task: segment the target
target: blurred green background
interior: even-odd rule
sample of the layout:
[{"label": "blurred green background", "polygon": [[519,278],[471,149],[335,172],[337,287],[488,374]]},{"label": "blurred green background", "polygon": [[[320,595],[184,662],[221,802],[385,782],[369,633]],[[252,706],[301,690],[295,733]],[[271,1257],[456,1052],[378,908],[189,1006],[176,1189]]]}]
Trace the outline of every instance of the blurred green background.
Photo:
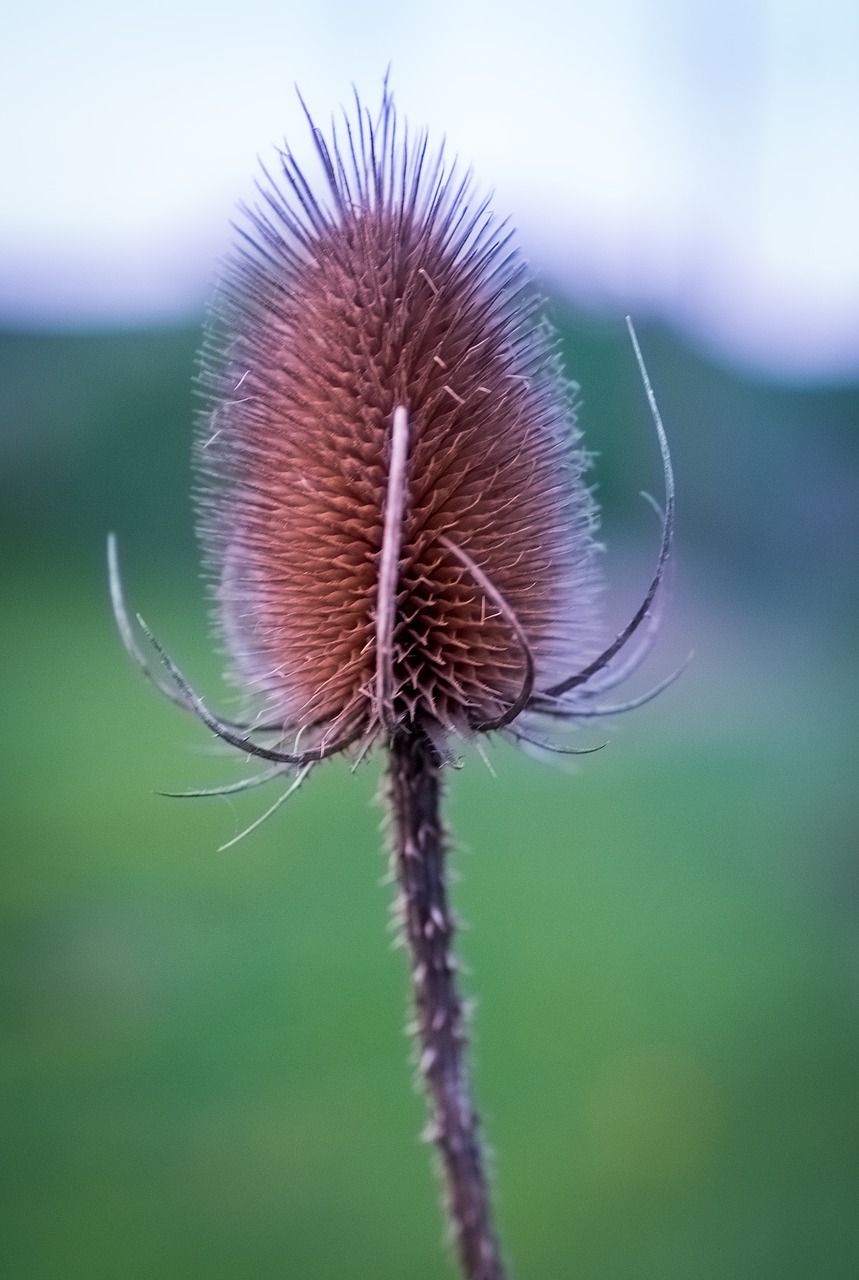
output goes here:
[{"label": "blurred green background", "polygon": [[[217,698],[221,663],[209,644],[188,496],[196,328],[93,336],[0,334],[0,484],[3,748],[2,788],[2,1275],[10,1280],[273,1277],[431,1280],[452,1277],[404,1034],[405,966],[392,949],[376,761],[351,776],[342,762],[327,765],[273,821],[226,854],[215,849],[268,804],[266,794],[193,803],[164,800],[153,791],[238,777],[238,766],[213,753],[206,735],[148,689],[126,661],[108,614],[104,534],[117,531],[130,596],[194,681]],[[641,689],[695,647],[695,662],[672,690],[607,732],[611,744],[571,773],[494,749],[495,779],[475,756],[450,784],[468,990],[479,998],[475,1028],[476,1080],[494,1160],[500,1227],[517,1275],[534,1280],[801,1280],[859,1275],[859,821],[857,817],[857,509],[859,386],[773,386],[711,364],[665,330],[642,323],[639,333],[673,445],[680,503],[674,605]],[[604,505],[609,624],[631,610],[652,571],[659,529],[636,491],[660,486],[653,430],[622,324],[558,308],[570,372],[582,385],[582,419]]]}]

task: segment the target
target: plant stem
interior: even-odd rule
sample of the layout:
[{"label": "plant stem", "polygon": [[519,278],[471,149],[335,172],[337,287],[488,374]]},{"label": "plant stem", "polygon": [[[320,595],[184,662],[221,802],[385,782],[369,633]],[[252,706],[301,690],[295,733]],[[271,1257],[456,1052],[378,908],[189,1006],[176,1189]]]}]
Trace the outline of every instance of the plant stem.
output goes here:
[{"label": "plant stem", "polygon": [[504,1268],[491,1220],[491,1210],[476,1112],[471,1102],[466,1064],[467,1037],[462,1002],[457,989],[453,949],[454,921],[449,907],[445,867],[446,839],[440,816],[441,764],[431,744],[418,734],[398,733],[391,740],[388,795],[392,819],[393,865],[400,891],[400,926],[409,948],[421,1072],[431,1113],[429,1131],[441,1155],[448,1211],[465,1280],[504,1280]]}]

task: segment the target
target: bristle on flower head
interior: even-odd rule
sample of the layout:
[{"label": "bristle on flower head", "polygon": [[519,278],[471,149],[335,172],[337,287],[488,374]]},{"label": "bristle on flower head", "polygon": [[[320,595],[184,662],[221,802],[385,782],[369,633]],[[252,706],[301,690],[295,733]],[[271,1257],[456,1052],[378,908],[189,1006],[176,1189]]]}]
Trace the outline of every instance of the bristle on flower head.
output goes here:
[{"label": "bristle on flower head", "polygon": [[216,581],[218,616],[239,681],[264,697],[267,715],[291,734],[393,731],[400,725],[420,726],[433,736],[499,726],[534,684],[553,685],[592,650],[595,588],[594,505],[582,479],[585,463],[555,348],[524,263],[471,185],[426,144],[400,133],[388,93],[375,120],[361,106],[326,138],[312,129],[325,186],[315,192],[288,150],[281,153],[282,177],[259,186],[264,203],[245,214],[240,248],[228,265],[202,376],[213,401],[199,442],[201,534]]}]

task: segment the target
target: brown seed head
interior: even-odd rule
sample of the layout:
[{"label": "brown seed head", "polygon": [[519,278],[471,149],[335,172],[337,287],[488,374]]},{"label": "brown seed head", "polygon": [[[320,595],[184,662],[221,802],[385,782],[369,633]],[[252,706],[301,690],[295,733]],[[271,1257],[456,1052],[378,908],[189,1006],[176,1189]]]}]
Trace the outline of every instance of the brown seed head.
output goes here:
[{"label": "brown seed head", "polygon": [[263,697],[265,718],[313,743],[419,726],[435,740],[498,725],[532,690],[559,682],[593,653],[595,601],[595,507],[582,478],[586,463],[556,351],[525,266],[465,175],[429,152],[426,139],[401,134],[387,92],[375,121],[361,107],[325,140],[313,129],[325,190],[316,194],[288,151],[282,152],[282,179],[261,184],[262,205],[244,212],[241,246],[228,265],[204,362],[203,381],[211,399],[199,442],[201,532],[216,590],[218,618],[238,681]]}]

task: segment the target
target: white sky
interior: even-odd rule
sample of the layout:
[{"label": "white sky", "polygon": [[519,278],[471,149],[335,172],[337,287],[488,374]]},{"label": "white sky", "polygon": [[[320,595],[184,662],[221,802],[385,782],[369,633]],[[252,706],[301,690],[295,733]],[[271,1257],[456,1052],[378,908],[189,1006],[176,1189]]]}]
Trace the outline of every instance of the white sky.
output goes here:
[{"label": "white sky", "polygon": [[853,0],[538,0],[516,5],[485,0],[379,0],[363,6],[355,0],[159,0],[127,6],[114,0],[32,0],[4,15],[0,57],[0,323],[50,325],[123,323],[187,317],[200,310],[228,238],[233,205],[248,190],[256,165],[286,133],[301,155],[307,132],[291,86],[297,81],[320,124],[349,96],[352,81],[372,104],[388,61],[398,107],[415,126],[427,124],[473,165],[479,184],[496,189],[496,212],[511,215],[534,267],[575,299],[618,310],[661,313],[730,358],[790,377],[859,374],[859,2]]}]

